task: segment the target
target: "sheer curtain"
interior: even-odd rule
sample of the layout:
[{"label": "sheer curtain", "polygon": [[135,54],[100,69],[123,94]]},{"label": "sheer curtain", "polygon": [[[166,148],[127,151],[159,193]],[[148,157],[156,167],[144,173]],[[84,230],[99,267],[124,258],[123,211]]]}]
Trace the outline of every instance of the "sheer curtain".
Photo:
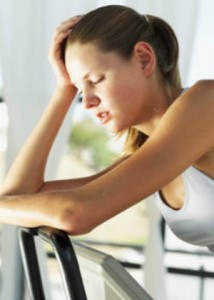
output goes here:
[{"label": "sheer curtain", "polygon": [[198,20],[195,27],[194,37],[191,54],[189,56],[189,67],[187,71],[187,87],[193,83],[198,80],[203,79],[214,79],[214,41],[213,37],[214,31],[214,20],[213,15],[214,7],[214,3],[212,0],[200,1],[200,8],[198,11]]},{"label": "sheer curtain", "polygon": [[[3,80],[4,85],[3,90],[4,98],[8,106],[10,118],[10,122],[8,142],[7,161],[6,165],[9,167],[26,138],[29,134],[50,97],[54,86],[54,78],[47,59],[47,55],[48,47],[53,29],[62,21],[74,14],[81,13],[89,9],[89,1],[45,1],[41,0],[35,1],[24,0],[20,1],[12,0],[4,1],[0,0],[0,50]],[[8,226],[3,226],[1,251],[2,261],[2,270],[1,299],[6,299],[17,300],[22,299],[22,282],[23,284],[22,270],[19,257],[19,251],[16,228]],[[48,178],[53,178],[55,174],[55,170],[57,166],[57,157],[59,157],[68,134],[69,124],[69,115],[55,144],[55,149],[52,153],[47,173]]]},{"label": "sheer curtain", "polygon": [[[0,60],[2,64],[2,70],[4,86],[4,98],[8,105],[10,117],[9,144],[7,158],[7,167],[11,164],[24,141],[30,132],[51,95],[54,85],[54,78],[47,59],[48,47],[53,29],[63,20],[73,15],[84,13],[98,6],[110,4],[122,4],[130,6],[144,14],[154,14],[162,17],[171,24],[177,34],[180,45],[180,68],[184,86],[189,85],[201,78],[209,78],[214,76],[214,62],[213,55],[214,51],[213,33],[214,23],[212,13],[214,9],[214,4],[212,0],[177,0],[173,1],[163,0],[146,0],[142,1],[128,0],[113,1],[103,0],[76,0],[72,1],[66,0],[40,0],[34,1],[24,0],[20,1],[12,0],[0,1]],[[16,276],[20,269],[17,247],[16,230],[5,225],[3,232],[2,256],[3,260],[3,275],[4,279],[2,289],[3,293],[2,299],[18,300],[17,288],[20,284],[20,276]],[[69,120],[68,116],[54,147],[49,164],[47,175],[51,179],[55,174],[57,157],[59,157],[68,134]],[[162,280],[156,276],[158,272],[154,275],[160,283],[159,287],[151,291],[154,297],[161,288]],[[149,240],[150,247],[155,247],[155,243],[159,243],[157,239]],[[7,251],[11,248],[15,251]],[[161,270],[159,277],[163,275]],[[149,262],[153,260],[148,257]]]}]

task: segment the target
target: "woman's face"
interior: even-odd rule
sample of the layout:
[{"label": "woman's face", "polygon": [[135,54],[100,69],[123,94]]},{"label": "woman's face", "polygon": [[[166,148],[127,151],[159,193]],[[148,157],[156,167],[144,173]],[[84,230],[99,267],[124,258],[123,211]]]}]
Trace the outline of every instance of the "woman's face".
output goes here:
[{"label": "woman's face", "polygon": [[140,64],[134,58],[127,61],[122,59],[116,54],[112,52],[103,53],[99,51],[97,47],[90,43],[83,45],[76,42],[66,50],[66,67],[69,73],[72,82],[82,93],[82,99],[84,107],[90,110],[110,132],[117,133],[131,126],[136,126],[146,121],[147,116],[150,108],[146,95],[147,93],[146,84]]}]

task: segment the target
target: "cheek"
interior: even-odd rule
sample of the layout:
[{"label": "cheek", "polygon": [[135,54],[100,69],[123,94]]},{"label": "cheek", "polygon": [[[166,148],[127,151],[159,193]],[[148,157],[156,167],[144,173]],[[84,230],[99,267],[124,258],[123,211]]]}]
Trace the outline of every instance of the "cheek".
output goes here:
[{"label": "cheek", "polygon": [[105,91],[106,95],[110,96],[116,99],[117,100],[121,99],[125,99],[132,98],[133,92],[133,90],[128,86],[123,83],[118,82],[115,84],[113,84],[106,86]]},{"label": "cheek", "polygon": [[120,76],[120,78],[118,74],[118,78],[107,82],[106,83],[100,90],[100,96],[103,100],[104,102],[106,98],[106,102],[110,104],[111,106],[118,107],[123,110],[129,110],[129,109],[133,110],[133,108],[139,101],[140,103],[140,91],[133,82],[133,80],[129,80],[128,81],[126,77]]}]

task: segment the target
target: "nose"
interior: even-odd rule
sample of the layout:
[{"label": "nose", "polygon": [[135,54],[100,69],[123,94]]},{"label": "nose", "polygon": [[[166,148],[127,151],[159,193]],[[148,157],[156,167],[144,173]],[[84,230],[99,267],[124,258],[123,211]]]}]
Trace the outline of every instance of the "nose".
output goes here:
[{"label": "nose", "polygon": [[84,108],[88,109],[98,106],[100,102],[100,99],[96,96],[92,94],[86,93],[82,93],[82,103]]}]

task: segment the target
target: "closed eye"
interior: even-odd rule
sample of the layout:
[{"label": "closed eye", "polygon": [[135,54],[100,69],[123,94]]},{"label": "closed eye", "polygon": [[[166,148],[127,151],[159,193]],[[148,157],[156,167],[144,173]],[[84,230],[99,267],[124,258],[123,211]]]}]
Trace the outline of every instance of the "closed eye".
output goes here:
[{"label": "closed eye", "polygon": [[104,76],[101,76],[98,80],[94,81],[91,80],[90,82],[91,86],[92,84],[93,86],[98,84],[104,80]]}]

